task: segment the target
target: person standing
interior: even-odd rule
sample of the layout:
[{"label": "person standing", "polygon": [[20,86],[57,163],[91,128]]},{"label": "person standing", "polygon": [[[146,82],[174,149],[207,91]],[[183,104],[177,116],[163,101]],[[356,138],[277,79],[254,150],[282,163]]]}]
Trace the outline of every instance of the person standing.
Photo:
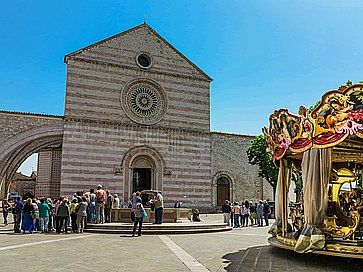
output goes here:
[{"label": "person standing", "polygon": [[72,233],[76,233],[77,231],[77,211],[76,211],[78,208],[78,200],[77,198],[73,198],[71,202],[70,209],[71,224],[72,228]]},{"label": "person standing", "polygon": [[49,215],[48,228],[48,232],[51,232],[55,230],[54,228],[55,224],[55,219],[54,212],[55,210],[52,199],[51,198],[47,198],[46,202],[48,205],[50,210]]},{"label": "person standing", "polygon": [[64,232],[66,235],[68,231],[67,226],[67,222],[70,215],[70,212],[67,199],[65,197],[61,203],[58,208],[57,213],[58,218],[59,216],[59,223],[57,233],[61,233],[63,226],[64,228]]},{"label": "person standing", "polygon": [[155,206],[155,210],[156,224],[162,224],[163,210],[164,206],[163,201],[163,197],[161,193],[162,192],[154,191],[154,195],[155,199],[154,198]]},{"label": "person standing", "polygon": [[241,208],[238,202],[234,202],[234,206],[232,207],[232,211],[234,215],[234,228],[240,227],[240,222]]},{"label": "person standing", "polygon": [[85,196],[83,196],[81,201],[82,202],[78,203],[77,214],[77,219],[78,233],[83,233],[83,230],[84,228],[87,215],[87,209],[88,205],[87,200]]},{"label": "person standing", "polygon": [[34,224],[32,216],[33,211],[34,213],[34,208],[32,204],[32,199],[30,198],[28,198],[25,203],[23,207],[22,228],[24,234],[27,232],[32,233],[34,229]]},{"label": "person standing", "polygon": [[43,198],[39,201],[41,202],[38,204],[40,223],[40,227],[41,233],[47,233],[48,231],[48,225],[50,212],[50,208],[45,198]]},{"label": "person standing", "polygon": [[10,205],[6,199],[5,198],[2,202],[3,216],[4,220],[4,224],[5,226],[8,225],[8,221],[7,219],[10,207]]},{"label": "person standing", "polygon": [[111,216],[112,212],[113,200],[114,200],[112,195],[107,189],[106,193],[106,197],[105,210],[105,222],[107,223],[111,223]]},{"label": "person standing", "polygon": [[21,219],[23,207],[23,203],[20,199],[20,197],[18,197],[12,208],[12,210],[14,221],[14,233],[21,233]]},{"label": "person standing", "polygon": [[264,203],[263,211],[264,215],[265,222],[265,226],[269,226],[269,220],[268,222],[270,211],[270,207],[268,201],[265,200]]},{"label": "person standing", "polygon": [[[131,210],[131,218],[132,222],[135,222],[135,212],[137,205],[137,201],[140,200],[142,204],[142,200],[140,196],[141,194],[138,190],[137,192],[132,194],[131,201],[131,208],[130,206]],[[155,218],[155,222],[156,224],[156,220]]]},{"label": "person standing", "polygon": [[247,201],[245,201],[243,205],[242,215],[243,217],[241,221],[242,221],[242,226],[246,226],[247,228],[248,224],[248,220],[250,215],[250,209],[249,202]]},{"label": "person standing", "polygon": [[143,219],[144,208],[142,204],[141,198],[140,198],[136,200],[136,206],[134,211],[135,215],[134,220],[133,232],[132,236],[134,237],[136,233],[136,229],[138,225],[138,236],[141,236],[142,225]]},{"label": "person standing", "polygon": [[90,212],[90,221],[93,223],[95,223],[96,219],[96,197],[94,189],[90,189],[90,197],[89,195],[90,203],[90,208],[89,206]]},{"label": "person standing", "polygon": [[34,210],[31,215],[32,215],[33,223],[33,231],[40,231],[40,224],[39,211],[38,204],[39,204],[37,199],[33,198],[32,201],[32,203]]},{"label": "person standing", "polygon": [[104,213],[106,197],[106,192],[102,189],[102,185],[99,184],[97,187],[96,196],[96,221],[97,225],[99,223],[103,224],[104,222]]},{"label": "person standing", "polygon": [[120,207],[120,200],[117,194],[114,194],[114,197],[112,209],[119,209]]},{"label": "person standing", "polygon": [[58,210],[63,201],[64,197],[61,196],[56,202],[54,206],[54,211],[55,223],[55,227],[57,234],[58,232],[58,231],[60,227],[59,224],[60,226],[60,216],[58,214]]},{"label": "person standing", "polygon": [[249,203],[250,213],[250,226],[252,226],[256,223],[254,223],[255,219],[254,219],[257,215],[255,207],[252,202]]},{"label": "person standing", "polygon": [[231,207],[228,200],[225,200],[225,202],[222,206],[223,219],[224,223],[228,223],[226,224],[230,225],[231,213]]},{"label": "person standing", "polygon": [[264,207],[262,200],[260,200],[257,206],[257,210],[256,208],[258,219],[258,224],[259,228],[261,226],[263,226],[263,205]]}]

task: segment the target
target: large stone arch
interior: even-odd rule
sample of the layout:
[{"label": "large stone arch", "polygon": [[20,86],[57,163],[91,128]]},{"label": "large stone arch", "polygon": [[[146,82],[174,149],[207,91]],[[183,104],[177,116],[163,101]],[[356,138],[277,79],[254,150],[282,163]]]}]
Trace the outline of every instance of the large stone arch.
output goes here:
[{"label": "large stone arch", "polygon": [[230,183],[230,201],[234,202],[234,192],[235,180],[233,176],[230,172],[221,170],[223,171],[219,171],[214,174],[212,180],[212,193],[211,195],[212,199],[212,203],[213,207],[217,207],[217,182],[219,179],[223,177],[227,179]]},{"label": "large stone arch", "polygon": [[55,145],[58,145],[62,143],[63,133],[63,124],[58,125],[34,127],[23,132],[17,134],[0,144],[0,186],[2,198],[7,195],[10,183],[19,167],[31,154],[35,153],[44,148]]},{"label": "large stone arch", "polygon": [[146,158],[151,161],[154,166],[154,173],[153,173],[155,181],[153,185],[155,190],[162,191],[163,187],[163,176],[165,165],[164,161],[162,157],[159,152],[157,152],[154,148],[145,145],[145,146],[134,147],[127,151],[122,160],[123,175],[124,197],[124,201],[128,201],[129,197],[130,197],[132,188],[131,187],[133,163],[138,158],[142,157]]}]

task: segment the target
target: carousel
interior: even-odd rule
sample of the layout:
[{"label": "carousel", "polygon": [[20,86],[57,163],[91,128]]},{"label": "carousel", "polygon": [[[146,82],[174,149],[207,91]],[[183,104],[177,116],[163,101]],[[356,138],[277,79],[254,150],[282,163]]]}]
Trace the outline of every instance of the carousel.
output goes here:
[{"label": "carousel", "polygon": [[[356,84],[348,86],[344,85],[338,89],[327,92],[316,106],[311,109],[300,107],[298,114],[293,114],[285,109],[276,110],[269,118],[269,128],[264,128],[263,132],[266,138],[268,149],[279,168],[279,173],[276,194],[276,220],[269,232],[272,236],[268,239],[271,245],[303,253],[311,252],[328,255],[343,256],[354,258],[363,258],[363,192],[362,183],[363,149],[363,84]],[[291,183],[293,173],[300,173],[302,184],[302,196],[300,201],[292,202],[288,201],[288,193]]]}]

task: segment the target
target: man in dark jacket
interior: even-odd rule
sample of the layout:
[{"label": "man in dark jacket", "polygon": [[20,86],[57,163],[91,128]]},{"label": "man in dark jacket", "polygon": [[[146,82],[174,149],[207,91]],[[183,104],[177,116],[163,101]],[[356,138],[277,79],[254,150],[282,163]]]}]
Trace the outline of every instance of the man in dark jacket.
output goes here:
[{"label": "man in dark jacket", "polygon": [[105,222],[107,223],[111,223],[111,219],[112,209],[113,199],[114,199],[111,193],[107,190],[106,191],[106,195],[105,212]]},{"label": "man in dark jacket", "polygon": [[265,222],[265,226],[268,226],[269,224],[268,220],[270,212],[270,207],[268,201],[265,200],[264,203],[263,210]]},{"label": "man in dark jacket", "polygon": [[59,216],[60,220],[59,227],[58,225],[57,233],[61,233],[63,227],[64,225],[64,232],[67,233],[67,227],[68,219],[70,215],[70,211],[67,199],[63,199],[57,210],[57,216]]},{"label": "man in dark jacket", "polygon": [[12,210],[14,221],[14,233],[21,233],[20,227],[21,225],[21,218],[23,206],[23,202],[20,199],[20,197],[18,197],[12,208]]},{"label": "man in dark jacket", "polygon": [[226,200],[224,205],[222,205],[222,209],[223,215],[224,223],[228,223],[228,225],[230,225],[231,213],[231,207],[228,200]]}]

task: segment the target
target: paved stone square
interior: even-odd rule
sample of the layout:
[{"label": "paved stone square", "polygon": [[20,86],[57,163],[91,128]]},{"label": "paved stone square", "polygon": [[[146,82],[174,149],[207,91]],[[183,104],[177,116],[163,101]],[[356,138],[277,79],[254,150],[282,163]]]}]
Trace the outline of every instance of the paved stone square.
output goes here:
[{"label": "paved stone square", "polygon": [[[317,255],[302,255],[287,251],[270,247],[267,242],[267,233],[268,227],[251,227],[236,229],[227,232],[189,235],[145,235],[141,237],[133,238],[126,235],[104,234],[70,234],[66,235],[46,234],[13,234],[8,227],[0,227],[0,271],[81,271],[85,269],[89,271],[132,271],[136,266],[138,270],[150,271],[288,271],[363,271],[363,261],[328,257]],[[221,222],[221,215],[203,215],[201,219],[211,222]]]}]

